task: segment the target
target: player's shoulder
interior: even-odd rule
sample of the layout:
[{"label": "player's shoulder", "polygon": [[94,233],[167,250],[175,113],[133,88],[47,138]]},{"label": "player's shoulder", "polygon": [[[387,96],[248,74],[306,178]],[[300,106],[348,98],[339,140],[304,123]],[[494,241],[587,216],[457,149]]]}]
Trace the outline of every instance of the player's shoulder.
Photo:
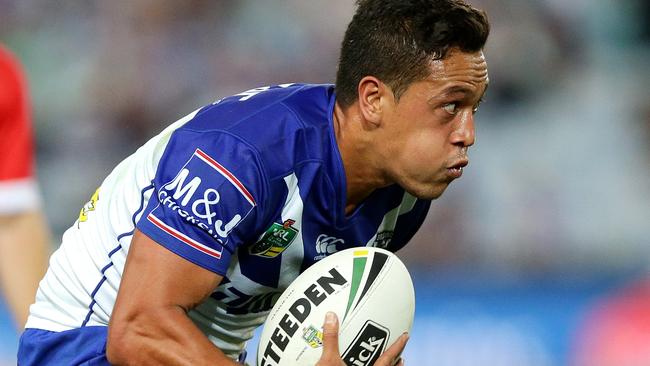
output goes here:
[{"label": "player's shoulder", "polygon": [[261,131],[257,129],[260,123],[277,127],[280,122],[307,125],[320,122],[327,119],[327,112],[333,101],[333,86],[326,84],[321,85],[313,84],[280,84],[280,85],[257,87],[219,100],[201,109],[196,115],[192,122],[187,125],[188,128],[197,128],[205,130],[218,129],[244,134],[249,127],[255,128],[257,137]]},{"label": "player's shoulder", "polygon": [[284,84],[256,88],[224,98],[202,109],[187,123],[180,129],[197,132],[206,135],[228,135],[230,140],[245,146],[257,155],[259,160],[265,162],[271,176],[279,176],[289,171],[302,161],[311,160],[327,159],[328,150],[319,147],[331,145],[332,136],[331,129],[331,114],[334,103],[334,91],[332,85],[297,84]]}]

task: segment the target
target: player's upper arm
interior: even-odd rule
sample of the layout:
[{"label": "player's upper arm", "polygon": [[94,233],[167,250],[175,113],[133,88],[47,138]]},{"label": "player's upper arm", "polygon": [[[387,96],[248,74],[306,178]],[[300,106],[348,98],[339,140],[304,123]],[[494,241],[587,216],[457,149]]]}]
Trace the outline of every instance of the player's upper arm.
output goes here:
[{"label": "player's upper arm", "polygon": [[187,311],[195,306],[211,294],[221,281],[223,277],[186,260],[163,247],[142,233],[136,230],[129,251],[119,290],[119,296],[114,313],[119,313],[119,306],[125,306],[134,307],[175,306]]},{"label": "player's upper arm", "polygon": [[235,363],[229,359],[205,337],[186,315],[187,311],[203,301],[220,283],[223,277],[194,264],[173,253],[142,233],[136,230],[130,247],[117,298],[110,321],[106,352],[107,357],[112,364],[173,364],[194,365],[211,363],[229,365]]}]

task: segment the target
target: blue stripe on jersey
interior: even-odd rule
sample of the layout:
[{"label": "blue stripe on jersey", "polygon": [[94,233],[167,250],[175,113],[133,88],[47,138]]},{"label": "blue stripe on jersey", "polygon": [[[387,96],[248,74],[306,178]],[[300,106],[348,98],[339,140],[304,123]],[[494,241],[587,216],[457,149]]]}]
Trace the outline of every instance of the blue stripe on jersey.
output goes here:
[{"label": "blue stripe on jersey", "polygon": [[[101,271],[102,277],[101,279],[91,294],[91,298],[92,300],[89,306],[89,311],[81,325],[81,327],[85,327],[91,316],[93,312],[93,308],[96,303],[95,296],[103,284],[106,280],[105,271],[113,265],[112,261],[104,267]],[[120,244],[116,249],[120,249],[121,248]],[[117,251],[115,249],[112,253]],[[110,254],[109,257],[110,260]]]},{"label": "blue stripe on jersey", "polygon": [[[113,265],[112,258],[111,260],[112,255],[122,248],[119,242],[122,238],[133,234],[135,229],[125,233],[123,233],[117,236],[118,245],[108,253],[109,262],[101,271],[102,277],[90,295],[92,300],[89,306],[89,310],[84,320],[81,325],[81,327],[85,327],[93,313],[93,308],[96,303],[95,296],[103,284],[106,280],[105,272]],[[139,207],[132,216],[132,222],[135,228],[137,214],[138,215],[144,208],[144,196],[146,192],[154,187],[152,182],[151,184],[145,187],[141,191],[141,199]]]}]

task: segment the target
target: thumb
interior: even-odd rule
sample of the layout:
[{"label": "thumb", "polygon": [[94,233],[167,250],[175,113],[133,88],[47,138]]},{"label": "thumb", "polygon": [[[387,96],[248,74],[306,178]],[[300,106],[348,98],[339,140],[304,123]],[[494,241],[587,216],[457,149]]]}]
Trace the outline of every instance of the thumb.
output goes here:
[{"label": "thumb", "polygon": [[327,312],[323,326],[323,349],[322,358],[333,359],[340,359],[339,350],[338,340],[339,324],[337,316],[335,313],[330,311],[331,312]]}]

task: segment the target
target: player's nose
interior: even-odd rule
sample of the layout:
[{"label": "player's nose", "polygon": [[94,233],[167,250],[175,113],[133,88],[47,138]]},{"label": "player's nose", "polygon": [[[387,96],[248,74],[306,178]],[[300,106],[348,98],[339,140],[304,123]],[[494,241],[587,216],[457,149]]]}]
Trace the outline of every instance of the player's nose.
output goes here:
[{"label": "player's nose", "polygon": [[463,113],[458,120],[457,125],[451,136],[451,143],[458,146],[463,147],[467,147],[472,146],[475,142],[475,137],[474,114],[470,112],[468,113]]}]

